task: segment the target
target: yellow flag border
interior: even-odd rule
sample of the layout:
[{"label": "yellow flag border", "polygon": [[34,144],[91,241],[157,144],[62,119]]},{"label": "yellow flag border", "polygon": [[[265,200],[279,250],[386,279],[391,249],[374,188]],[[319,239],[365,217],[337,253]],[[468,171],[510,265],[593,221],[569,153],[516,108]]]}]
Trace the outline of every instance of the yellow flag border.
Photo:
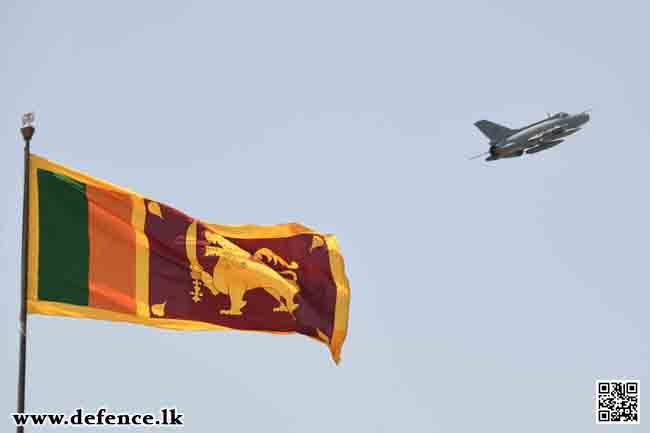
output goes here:
[{"label": "yellow flag border", "polygon": [[[145,196],[108,182],[68,168],[31,153],[30,158],[29,232],[28,237],[29,247],[28,268],[27,313],[32,314],[49,315],[133,323],[166,329],[195,331],[216,330],[231,330],[269,333],[274,334],[295,334],[288,332],[245,330],[198,321],[156,318],[151,320],[149,313],[149,282],[148,257],[149,249],[148,240],[144,232],[144,224],[146,213],[144,202]],[[113,312],[92,307],[38,300],[39,219],[38,212],[38,198],[37,175],[38,168],[59,173],[84,183],[109,190],[129,194],[134,201],[132,219],[136,232],[136,315]],[[328,251],[330,267],[337,291],[333,334],[330,342],[323,336],[311,338],[328,344],[334,361],[339,364],[341,349],[347,334],[349,309],[349,283],[345,274],[343,258],[336,238],[332,235],[324,235]],[[304,234],[314,234],[323,235],[299,223],[292,223],[267,226],[251,225],[222,225],[212,224],[200,221],[222,235],[246,239],[263,238],[281,238]]]}]

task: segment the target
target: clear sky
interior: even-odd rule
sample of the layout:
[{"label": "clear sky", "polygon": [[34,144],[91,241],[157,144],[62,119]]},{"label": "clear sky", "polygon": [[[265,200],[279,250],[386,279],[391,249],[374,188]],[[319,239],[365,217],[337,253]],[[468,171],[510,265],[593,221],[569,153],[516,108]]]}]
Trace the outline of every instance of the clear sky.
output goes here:
[{"label": "clear sky", "polygon": [[[234,332],[183,333],[118,323],[35,316],[29,318],[27,411],[69,412],[78,407],[143,413],[174,405],[184,412],[187,432],[477,432],[620,431],[594,424],[595,380],[614,378],[641,379],[641,391],[650,396],[649,229],[650,101],[647,8],[642,2],[400,1],[74,2],[5,0],[0,7],[1,78],[0,83],[0,279],[2,287],[0,343],[5,349],[0,370],[0,429],[11,432],[17,368],[22,175],[22,143],[18,131],[22,112],[36,111],[35,153],[149,196],[198,218],[221,224],[302,222],[315,229],[338,235],[352,292],[349,335],[337,368],[325,346],[304,337]],[[487,141],[471,123],[484,118],[516,128],[556,111],[580,111],[593,108],[591,124],[557,148],[530,157],[487,164],[466,158],[487,149]]]}]

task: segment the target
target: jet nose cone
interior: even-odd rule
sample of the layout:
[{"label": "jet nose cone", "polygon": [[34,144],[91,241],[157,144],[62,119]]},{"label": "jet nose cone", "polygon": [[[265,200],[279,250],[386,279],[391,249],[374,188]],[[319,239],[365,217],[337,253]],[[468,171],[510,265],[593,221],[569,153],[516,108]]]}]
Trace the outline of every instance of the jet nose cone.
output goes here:
[{"label": "jet nose cone", "polygon": [[583,124],[586,123],[590,120],[590,115],[588,112],[584,112],[579,115],[580,122]]}]

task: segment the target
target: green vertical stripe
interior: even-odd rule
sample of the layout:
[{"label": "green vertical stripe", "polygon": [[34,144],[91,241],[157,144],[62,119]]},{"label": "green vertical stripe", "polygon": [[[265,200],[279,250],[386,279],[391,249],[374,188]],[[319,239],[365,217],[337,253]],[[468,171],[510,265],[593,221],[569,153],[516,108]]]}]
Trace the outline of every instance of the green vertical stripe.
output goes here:
[{"label": "green vertical stripe", "polygon": [[89,253],[88,215],[85,184],[81,183],[62,175],[39,169],[38,174],[39,218],[39,244],[38,299],[81,305],[88,305],[89,291],[88,287]]}]

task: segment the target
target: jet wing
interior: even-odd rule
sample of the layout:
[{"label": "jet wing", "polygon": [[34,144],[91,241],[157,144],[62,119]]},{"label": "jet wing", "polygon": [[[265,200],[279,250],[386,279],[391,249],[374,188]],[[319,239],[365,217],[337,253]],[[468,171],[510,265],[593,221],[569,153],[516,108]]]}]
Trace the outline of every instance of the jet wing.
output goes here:
[{"label": "jet wing", "polygon": [[561,140],[557,140],[541,144],[537,146],[527,149],[526,152],[528,154],[532,154],[546,150],[558,145],[564,141],[564,140],[559,139]]},{"label": "jet wing", "polygon": [[578,127],[574,128],[567,128],[563,126],[559,126],[548,130],[534,136],[529,139],[529,144],[545,143],[549,142],[566,137],[575,133],[582,129]]},{"label": "jet wing", "polygon": [[558,126],[560,127],[555,127],[551,129],[546,130],[535,135],[530,138],[529,141],[533,143],[542,140],[547,137],[555,135],[563,131],[564,127]]}]

